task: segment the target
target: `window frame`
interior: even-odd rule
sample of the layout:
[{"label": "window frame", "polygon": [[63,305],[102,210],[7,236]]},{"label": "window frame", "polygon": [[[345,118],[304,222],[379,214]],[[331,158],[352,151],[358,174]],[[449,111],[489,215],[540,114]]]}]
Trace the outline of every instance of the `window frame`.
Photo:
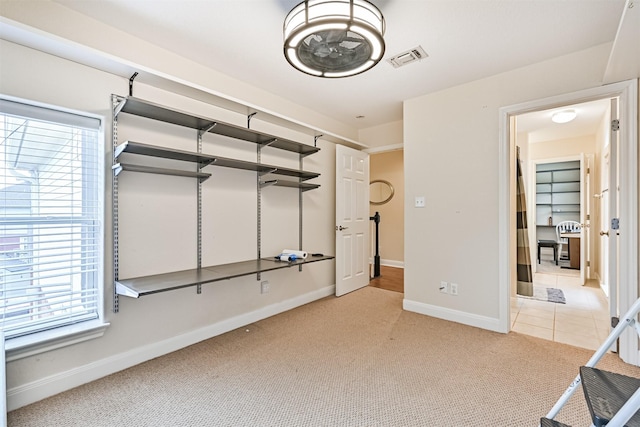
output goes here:
[{"label": "window frame", "polygon": [[36,110],[40,114],[44,111],[51,112],[52,116],[45,119],[58,123],[55,116],[73,115],[82,120],[98,121],[98,127],[93,127],[96,131],[96,142],[98,146],[96,150],[96,177],[97,198],[96,217],[100,222],[100,226],[96,234],[97,265],[96,284],[95,282],[97,297],[96,307],[97,318],[51,328],[26,335],[7,338],[5,342],[6,358],[7,362],[30,356],[96,338],[101,337],[109,325],[105,320],[105,244],[106,214],[105,152],[106,148],[105,127],[106,120],[105,116],[36,101],[0,94],[0,102],[10,102],[24,107],[25,116],[29,117],[28,113],[31,108],[32,116]]}]

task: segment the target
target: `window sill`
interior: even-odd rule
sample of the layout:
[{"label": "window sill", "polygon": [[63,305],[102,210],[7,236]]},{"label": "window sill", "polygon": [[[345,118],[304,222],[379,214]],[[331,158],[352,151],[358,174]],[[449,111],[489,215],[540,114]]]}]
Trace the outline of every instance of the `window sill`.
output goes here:
[{"label": "window sill", "polygon": [[104,333],[110,324],[99,320],[94,320],[38,333],[21,337],[8,339],[5,344],[6,360],[8,362],[17,360],[89,340],[101,337]]}]

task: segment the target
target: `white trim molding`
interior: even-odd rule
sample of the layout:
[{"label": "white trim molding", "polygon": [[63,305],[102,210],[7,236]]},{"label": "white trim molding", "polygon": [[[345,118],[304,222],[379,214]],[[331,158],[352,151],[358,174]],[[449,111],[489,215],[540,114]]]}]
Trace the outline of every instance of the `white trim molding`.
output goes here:
[{"label": "white trim molding", "polygon": [[[385,266],[404,269],[404,261],[382,259],[381,258],[380,263],[381,266]],[[374,258],[370,256],[369,261],[370,266],[374,266]]]},{"label": "white trim molding", "polygon": [[420,302],[404,299],[403,302],[403,308],[404,310],[413,312],[467,325],[497,332],[503,332],[500,327],[500,319],[483,316],[470,313],[432,305]]},{"label": "white trim molding", "polygon": [[404,270],[404,261],[389,260],[385,259],[381,259],[381,265],[386,266],[398,268],[403,268]]},{"label": "white trim molding", "polygon": [[66,326],[33,334],[6,340],[5,348],[6,352],[6,361],[9,362],[79,343],[85,341],[102,337],[110,324],[99,320],[96,321],[84,322],[73,325]]}]

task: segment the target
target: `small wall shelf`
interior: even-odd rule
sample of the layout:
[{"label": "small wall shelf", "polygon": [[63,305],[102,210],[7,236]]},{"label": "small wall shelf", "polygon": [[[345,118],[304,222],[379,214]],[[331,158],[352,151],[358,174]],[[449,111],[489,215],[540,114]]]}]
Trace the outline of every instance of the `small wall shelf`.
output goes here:
[{"label": "small wall shelf", "polygon": [[268,134],[230,124],[196,116],[172,109],[130,96],[121,98],[121,103],[115,112],[115,116],[122,112],[199,130],[206,130],[212,133],[261,145],[266,145],[283,150],[298,153],[305,156],[318,152],[319,148]]},{"label": "small wall shelf", "polygon": [[268,180],[266,181],[260,181],[260,185],[263,187],[274,185],[272,186],[277,186],[293,188],[299,188],[302,192],[315,189],[320,187],[320,184],[299,183],[294,181],[282,180]]},{"label": "small wall shelf", "polygon": [[289,262],[285,262],[267,258],[232,263],[181,271],[122,280],[116,281],[116,291],[119,295],[137,298],[156,293],[168,291],[240,277],[268,271],[293,267],[334,258],[333,256],[310,256],[306,259]]},{"label": "small wall shelf", "polygon": [[[131,141],[126,141],[115,148],[115,158],[118,159],[123,153],[127,153],[197,163],[201,169],[209,165],[259,172],[262,176],[268,174],[298,178],[301,182],[318,177],[319,173],[287,168],[259,163],[245,161],[162,147]],[[150,167],[120,162],[113,166],[116,176],[123,170],[171,175],[196,177],[205,180],[212,174],[179,170]],[[304,191],[320,187],[315,184],[304,184],[300,182],[280,180],[275,180],[274,185],[302,188]]]},{"label": "small wall shelf", "polygon": [[212,163],[217,159],[212,156],[208,156],[204,154],[162,147],[131,141],[126,141],[115,147],[114,157],[118,158],[123,153],[127,153],[171,159],[197,163],[202,167]]},{"label": "small wall shelf", "polygon": [[115,176],[117,176],[123,171],[127,171],[158,174],[197,178],[202,182],[212,175],[208,173],[195,172],[183,170],[160,168],[148,166],[131,164],[121,162],[112,166]]}]

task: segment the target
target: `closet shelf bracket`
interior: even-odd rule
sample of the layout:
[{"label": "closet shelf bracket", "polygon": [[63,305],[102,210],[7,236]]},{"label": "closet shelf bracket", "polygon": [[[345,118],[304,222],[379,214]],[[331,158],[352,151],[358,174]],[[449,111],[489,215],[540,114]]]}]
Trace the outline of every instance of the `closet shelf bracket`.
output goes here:
[{"label": "closet shelf bracket", "polygon": [[258,174],[259,176],[263,176],[269,174],[274,173],[278,171],[278,168],[269,168],[271,169],[259,171]]},{"label": "closet shelf bracket", "polygon": [[260,143],[260,145],[264,147],[265,146],[269,146],[273,144],[279,140],[276,138]]},{"label": "closet shelf bracket", "polygon": [[138,72],[134,72],[134,74],[130,77],[129,82],[129,96],[133,96],[133,84],[134,80],[138,75],[139,74]]},{"label": "closet shelf bracket", "polygon": [[121,98],[117,100],[117,105],[114,106],[114,117],[116,117],[117,118],[119,113],[121,112],[127,102],[128,99],[126,98]]},{"label": "closet shelf bracket", "polygon": [[202,129],[198,130],[198,137],[202,137],[205,134],[209,132],[219,123],[216,122],[214,122]]},{"label": "closet shelf bracket", "polygon": [[253,112],[247,116],[247,129],[250,129],[250,124],[251,120],[257,113],[258,112]]},{"label": "closet shelf bracket", "polygon": [[278,183],[278,180],[270,180],[266,181],[260,181],[260,187],[262,188],[270,186],[275,185]]}]

